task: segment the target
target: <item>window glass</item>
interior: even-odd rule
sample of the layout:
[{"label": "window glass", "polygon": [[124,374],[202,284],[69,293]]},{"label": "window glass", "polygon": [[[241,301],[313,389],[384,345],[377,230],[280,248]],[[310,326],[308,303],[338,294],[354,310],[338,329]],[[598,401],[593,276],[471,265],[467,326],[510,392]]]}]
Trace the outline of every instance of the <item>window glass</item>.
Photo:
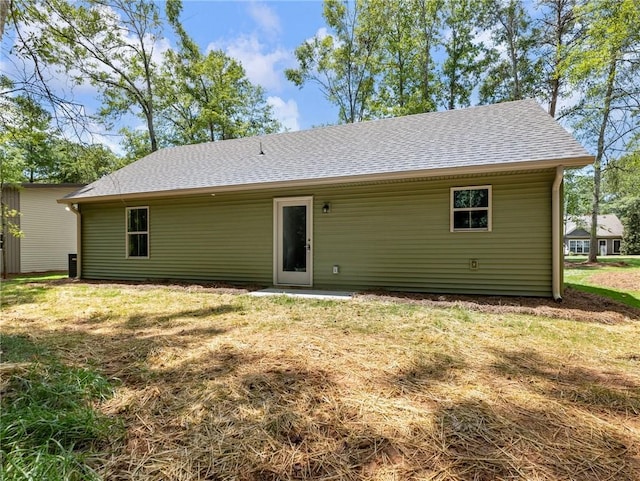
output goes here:
[{"label": "window glass", "polygon": [[491,186],[480,186],[482,187],[456,188],[452,188],[451,202],[452,214],[451,218],[452,220],[451,230],[456,231],[474,230],[481,231],[487,231],[491,230],[491,205],[490,201],[491,191]]},{"label": "window glass", "polygon": [[590,240],[569,240],[569,251],[578,254],[585,254],[589,253],[590,247]]},{"label": "window glass", "polygon": [[148,207],[141,208],[127,208],[127,257],[149,257],[149,251],[148,216]]},{"label": "window glass", "polygon": [[618,253],[620,252],[621,242],[620,240],[614,240],[613,243],[613,251],[614,253]]},{"label": "window glass", "polygon": [[129,209],[128,226],[128,232],[136,232],[147,231],[147,208],[139,208],[135,209]]}]

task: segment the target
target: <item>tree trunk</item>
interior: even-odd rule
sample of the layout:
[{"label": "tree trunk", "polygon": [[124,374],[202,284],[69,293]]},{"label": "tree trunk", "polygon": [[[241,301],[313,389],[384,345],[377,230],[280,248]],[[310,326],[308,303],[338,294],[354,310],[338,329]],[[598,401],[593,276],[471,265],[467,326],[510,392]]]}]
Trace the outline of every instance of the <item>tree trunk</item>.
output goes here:
[{"label": "tree trunk", "polygon": [[551,98],[549,108],[549,113],[554,119],[555,117],[557,105],[557,101],[559,94],[560,85],[560,81],[559,77],[555,76],[555,77],[551,79]]},{"label": "tree trunk", "polygon": [[606,83],[606,88],[603,108],[602,113],[602,120],[599,131],[596,156],[593,166],[594,170],[594,185],[592,209],[590,239],[589,262],[597,262],[598,251],[597,232],[597,221],[600,209],[601,175],[602,177],[602,162],[604,154],[606,128],[609,121],[611,110],[611,103],[616,72],[617,62],[617,58],[614,53],[611,58]]},{"label": "tree trunk", "polygon": [[565,5],[562,0],[555,2],[554,6],[556,15],[555,22],[555,49],[554,70],[550,79],[551,87],[551,95],[549,107],[549,114],[555,118],[557,106],[557,102],[559,95],[561,83],[559,71],[559,66],[561,62],[561,51],[563,47],[563,35],[569,22],[566,18],[566,13],[562,12]]},{"label": "tree trunk", "polygon": [[148,132],[150,143],[151,152],[154,152],[158,150],[157,139],[155,131],[154,124],[153,113],[151,109],[151,106],[147,106],[147,111],[145,115],[146,116]]}]

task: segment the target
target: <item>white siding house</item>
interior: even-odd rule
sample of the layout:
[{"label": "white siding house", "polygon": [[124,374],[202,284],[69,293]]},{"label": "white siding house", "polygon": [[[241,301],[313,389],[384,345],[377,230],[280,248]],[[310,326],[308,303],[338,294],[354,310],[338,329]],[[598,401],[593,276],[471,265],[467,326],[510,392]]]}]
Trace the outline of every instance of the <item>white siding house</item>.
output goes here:
[{"label": "white siding house", "polygon": [[6,243],[7,251],[7,267],[9,273],[20,273],[58,271],[64,271],[68,269],[68,254],[75,254],[77,250],[76,216],[56,201],[82,186],[75,184],[24,184],[16,189],[13,196],[13,207],[20,212],[18,220],[23,236]]}]

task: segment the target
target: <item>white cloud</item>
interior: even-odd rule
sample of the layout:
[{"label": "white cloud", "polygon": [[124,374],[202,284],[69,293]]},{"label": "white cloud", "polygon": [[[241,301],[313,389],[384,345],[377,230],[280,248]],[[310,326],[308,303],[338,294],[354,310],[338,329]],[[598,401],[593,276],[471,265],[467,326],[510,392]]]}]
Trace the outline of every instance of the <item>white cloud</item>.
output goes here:
[{"label": "white cloud", "polygon": [[300,130],[298,106],[295,100],[291,99],[285,102],[282,98],[275,96],[271,96],[267,98],[267,102],[273,109],[274,116],[280,121],[285,128],[290,131],[295,131]]},{"label": "white cloud", "polygon": [[240,61],[244,68],[248,77],[252,82],[260,85],[267,89],[279,91],[282,87],[284,78],[282,70],[292,63],[293,59],[291,52],[279,47],[267,52],[266,45],[260,42],[256,34],[241,36],[221,45],[211,43],[207,48],[208,51],[216,48],[221,48],[230,56]]},{"label": "white cloud", "polygon": [[315,37],[321,40],[329,36],[330,34],[327,29],[326,27],[320,27],[316,33]]},{"label": "white cloud", "polygon": [[273,10],[263,3],[251,2],[248,7],[248,13],[262,31],[271,36],[278,36],[282,31],[280,19]]}]

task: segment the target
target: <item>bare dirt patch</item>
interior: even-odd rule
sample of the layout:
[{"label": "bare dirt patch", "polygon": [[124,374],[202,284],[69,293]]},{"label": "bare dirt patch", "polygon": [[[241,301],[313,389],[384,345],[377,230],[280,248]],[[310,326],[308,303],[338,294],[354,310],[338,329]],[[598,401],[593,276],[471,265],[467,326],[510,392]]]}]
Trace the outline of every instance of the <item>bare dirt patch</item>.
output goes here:
[{"label": "bare dirt patch", "polygon": [[510,313],[531,315],[584,322],[593,322],[607,324],[614,324],[634,320],[640,320],[640,310],[616,301],[597,295],[567,288],[562,302],[557,302],[551,299],[539,298],[496,296],[441,295],[427,294],[393,293],[363,293],[360,297],[372,300],[376,298],[389,301],[412,303],[438,308],[461,307],[473,311],[494,314],[503,314]]},{"label": "bare dirt patch", "polygon": [[598,262],[591,262],[585,261],[577,262],[565,261],[564,265],[567,268],[579,268],[588,267],[592,268],[613,267],[629,267],[629,263],[623,261],[602,263]]},{"label": "bare dirt patch", "polygon": [[632,272],[599,272],[589,277],[589,281],[595,284],[616,289],[619,289],[627,291],[640,291],[640,271],[634,271]]}]

